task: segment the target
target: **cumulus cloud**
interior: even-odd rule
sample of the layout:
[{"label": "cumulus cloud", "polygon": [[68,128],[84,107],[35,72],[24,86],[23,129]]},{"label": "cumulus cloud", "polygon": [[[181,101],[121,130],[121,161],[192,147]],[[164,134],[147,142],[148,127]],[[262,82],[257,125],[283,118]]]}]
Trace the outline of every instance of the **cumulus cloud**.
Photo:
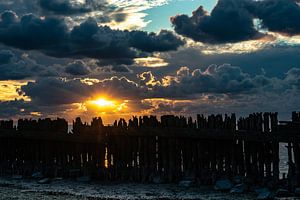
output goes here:
[{"label": "cumulus cloud", "polygon": [[7,11],[1,14],[0,29],[0,42],[6,45],[28,50],[38,50],[48,55],[59,57],[84,57],[100,59],[108,59],[115,60],[121,63],[127,62],[142,53],[151,53],[157,51],[165,51],[176,50],[179,46],[185,43],[169,31],[163,31],[157,35],[153,33],[148,33],[140,31],[129,31],[113,30],[106,26],[98,26],[95,20],[91,18],[70,30],[68,29],[64,20],[57,18],[48,18],[42,19],[31,14],[22,16],[20,19],[12,11]]},{"label": "cumulus cloud", "polygon": [[196,41],[207,43],[230,43],[248,40],[258,39],[265,35],[255,26],[254,19],[259,19],[263,28],[265,28],[269,31],[292,35],[296,35],[300,33],[299,25],[300,7],[295,0],[261,0],[263,1],[245,0],[236,1],[234,0],[219,0],[217,4],[210,14],[201,6],[193,12],[191,17],[184,15],[179,15],[171,17],[171,21],[177,33],[190,38]]}]

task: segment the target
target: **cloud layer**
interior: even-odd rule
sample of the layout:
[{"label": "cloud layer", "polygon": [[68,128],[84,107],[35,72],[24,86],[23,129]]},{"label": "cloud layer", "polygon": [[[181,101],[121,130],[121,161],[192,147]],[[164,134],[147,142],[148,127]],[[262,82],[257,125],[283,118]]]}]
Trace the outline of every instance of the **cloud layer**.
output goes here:
[{"label": "cloud layer", "polygon": [[[251,75],[242,71],[240,67],[234,66],[227,64],[222,65],[210,65],[205,70],[201,69],[191,69],[187,67],[182,67],[173,75],[167,75],[160,78],[155,75],[150,71],[141,73],[135,80],[124,77],[114,77],[103,79],[73,78],[65,78],[49,77],[39,78],[35,81],[22,86],[18,90],[20,96],[19,100],[0,102],[1,118],[5,117],[28,116],[32,113],[39,113],[43,116],[55,116],[60,112],[60,116],[69,117],[73,117],[78,114],[88,116],[96,115],[93,110],[90,110],[85,103],[100,96],[104,96],[124,102],[131,110],[126,110],[122,113],[131,116],[135,112],[139,114],[143,113],[148,114],[153,113],[157,114],[176,113],[192,115],[198,113],[221,113],[236,112],[239,114],[245,114],[255,111],[281,111],[285,116],[289,116],[290,112],[298,108],[298,101],[300,97],[300,68],[291,68],[282,78],[272,77],[268,77],[263,74]],[[32,101],[23,101],[22,97],[28,99]],[[84,64],[79,62],[69,64]]]}]

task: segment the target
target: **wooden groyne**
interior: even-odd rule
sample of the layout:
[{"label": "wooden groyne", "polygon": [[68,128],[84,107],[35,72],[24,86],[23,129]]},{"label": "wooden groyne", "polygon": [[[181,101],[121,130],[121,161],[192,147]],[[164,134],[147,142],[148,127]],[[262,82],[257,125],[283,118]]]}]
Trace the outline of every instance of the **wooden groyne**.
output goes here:
[{"label": "wooden groyne", "polygon": [[100,118],[94,118],[90,125],[82,122],[78,117],[73,123],[73,131],[68,133],[68,123],[63,119],[19,120],[16,128],[11,121],[0,121],[0,174],[4,176],[16,174],[27,176],[40,172],[45,176],[54,177],[71,177],[88,176],[96,179],[146,182],[154,181],[177,182],[185,178],[191,178],[202,183],[209,184],[222,177],[232,178],[237,176],[246,178],[250,182],[256,184],[279,180],[279,142],[287,143],[288,151],[289,171],[288,178],[293,187],[300,184],[300,113],[293,112],[292,121],[284,122],[278,122],[277,113],[255,113],[237,120],[234,114],[230,115],[211,115],[207,117],[198,114],[196,119],[166,115],[159,120],[154,116],[135,117],[127,121],[120,119],[111,126],[104,126]]}]

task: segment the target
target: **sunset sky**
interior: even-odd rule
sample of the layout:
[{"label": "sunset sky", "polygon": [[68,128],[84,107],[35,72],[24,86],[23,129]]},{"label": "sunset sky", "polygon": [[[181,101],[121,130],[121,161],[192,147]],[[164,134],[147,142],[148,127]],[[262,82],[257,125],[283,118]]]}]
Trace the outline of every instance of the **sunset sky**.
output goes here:
[{"label": "sunset sky", "polygon": [[111,123],[113,119],[130,117],[134,115],[156,115],[171,114],[193,116],[198,113],[206,114],[235,112],[239,116],[254,112],[277,111],[280,119],[289,119],[292,111],[300,110],[300,1],[295,0],[112,0],[0,0],[0,118],[5,119],[57,117],[63,117],[71,122],[77,115],[88,121],[95,116],[101,116],[105,123]]}]

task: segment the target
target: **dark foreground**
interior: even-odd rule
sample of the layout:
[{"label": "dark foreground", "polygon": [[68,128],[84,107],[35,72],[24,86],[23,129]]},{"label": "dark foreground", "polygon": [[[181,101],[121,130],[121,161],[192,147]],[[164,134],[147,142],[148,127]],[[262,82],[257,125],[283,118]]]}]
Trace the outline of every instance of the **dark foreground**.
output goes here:
[{"label": "dark foreground", "polygon": [[212,199],[216,200],[220,199],[224,200],[228,199],[229,200],[233,199],[240,200],[255,199],[256,195],[254,194],[232,194],[214,191],[212,187],[202,187],[196,186],[188,188],[184,188],[174,184],[143,184],[121,183],[105,183],[101,182],[93,183],[82,183],[74,181],[58,180],[53,181],[49,184],[39,184],[33,180],[15,180],[2,178],[0,181],[0,199],[11,200],[9,199],[36,200],[34,199],[43,200],[53,199],[60,200],[72,200],[99,199],[116,199],[120,200],[127,199],[165,199],[163,200],[172,199],[193,199],[208,200]]},{"label": "dark foreground", "polygon": [[[175,184],[150,184],[128,183],[122,183],[116,182],[112,183],[104,182],[81,182],[73,180],[68,180],[56,179],[46,184],[40,184],[35,180],[27,179],[0,178],[0,199],[11,200],[53,200],[90,200],[97,199],[102,200],[107,200],[150,199],[168,200],[171,199],[190,200],[194,199],[201,200],[244,200],[257,199],[257,194],[254,192],[248,192],[244,194],[233,194],[226,192],[215,191],[212,186],[203,186],[181,187]],[[295,197],[275,197],[274,199],[286,200],[289,199],[300,199]]]}]

